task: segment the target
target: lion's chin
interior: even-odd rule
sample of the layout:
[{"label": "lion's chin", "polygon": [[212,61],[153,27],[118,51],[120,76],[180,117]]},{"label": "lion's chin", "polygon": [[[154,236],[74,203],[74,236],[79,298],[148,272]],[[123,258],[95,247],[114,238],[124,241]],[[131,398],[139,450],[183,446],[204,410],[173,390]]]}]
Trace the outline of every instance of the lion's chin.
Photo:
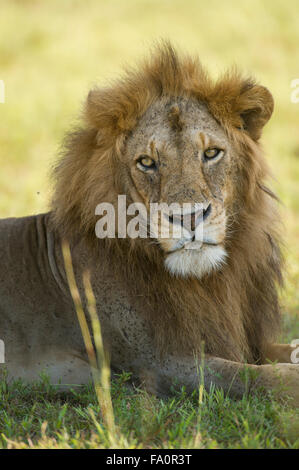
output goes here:
[{"label": "lion's chin", "polygon": [[217,246],[211,246],[205,245],[199,250],[181,250],[168,254],[165,260],[165,265],[168,271],[173,275],[178,277],[189,278],[191,277],[200,279],[200,278],[214,270],[218,270],[225,262],[227,255],[227,253],[224,248],[219,245]]}]

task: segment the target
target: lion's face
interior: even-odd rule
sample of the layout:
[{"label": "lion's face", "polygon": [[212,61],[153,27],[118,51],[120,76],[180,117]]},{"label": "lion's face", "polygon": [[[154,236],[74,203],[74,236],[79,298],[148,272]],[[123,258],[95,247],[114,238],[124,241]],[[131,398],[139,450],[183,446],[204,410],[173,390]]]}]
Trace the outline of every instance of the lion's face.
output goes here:
[{"label": "lion's face", "polygon": [[[83,127],[70,135],[66,142],[65,154],[55,170],[56,188],[52,205],[55,224],[66,237],[72,237],[79,231],[90,246],[95,247],[95,208],[101,203],[113,205],[112,216],[116,226],[120,222],[114,211],[119,211],[118,202],[119,195],[126,195],[130,202],[141,203],[146,206],[148,222],[152,204],[177,204],[183,211],[178,215],[176,210],[169,214],[162,213],[155,226],[150,248],[147,240],[132,241],[131,248],[146,248],[147,255],[156,243],[164,251],[166,268],[176,276],[199,278],[225,263],[228,247],[232,258],[236,238],[244,229],[244,220],[257,225],[258,205],[262,199],[261,191],[269,193],[263,182],[268,172],[259,147],[263,127],[271,117],[274,103],[271,93],[264,87],[234,71],[225,74],[216,81],[211,80],[197,58],[179,54],[168,44],[162,44],[136,69],[129,69],[123,78],[108,87],[93,89],[88,95],[84,113],[85,123]],[[161,236],[166,223],[169,229],[169,237]],[[180,237],[173,233],[178,226],[183,230]],[[230,239],[228,244],[228,226],[230,230]],[[186,216],[190,223],[185,225]],[[152,256],[153,261],[161,258]]]},{"label": "lion's face", "polygon": [[[150,213],[150,203],[165,204],[179,204],[182,217],[175,217],[176,210],[160,215],[156,238],[165,254],[165,266],[174,275],[185,277],[193,276],[199,278],[213,269],[220,267],[225,260],[226,254],[224,244],[226,236],[227,215],[232,185],[231,164],[233,151],[225,132],[204,106],[197,101],[182,99],[164,99],[153,104],[141,119],[128,140],[124,156],[128,175],[126,189],[134,202],[142,202]],[[169,237],[162,236],[162,227],[166,223],[169,227]],[[176,223],[182,226],[181,237],[175,234]],[[201,237],[195,237],[200,229]]]}]

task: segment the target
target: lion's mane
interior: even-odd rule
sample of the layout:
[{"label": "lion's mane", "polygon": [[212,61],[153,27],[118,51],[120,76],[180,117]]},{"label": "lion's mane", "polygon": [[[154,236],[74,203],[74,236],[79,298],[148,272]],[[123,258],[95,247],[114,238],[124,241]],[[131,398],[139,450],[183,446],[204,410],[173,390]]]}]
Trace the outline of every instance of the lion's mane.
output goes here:
[{"label": "lion's mane", "polygon": [[[91,91],[84,107],[84,125],[67,136],[61,157],[54,171],[55,188],[52,206],[52,221],[62,237],[75,241],[83,240],[102,265],[106,263],[115,268],[115,276],[125,278],[131,295],[144,295],[144,313],[150,323],[160,350],[186,351],[199,350],[204,341],[206,353],[233,360],[259,361],[267,341],[273,340],[278,332],[280,318],[277,285],[282,283],[279,222],[274,194],[264,185],[269,173],[258,141],[263,123],[267,121],[273,110],[272,95],[267,96],[267,106],[259,106],[256,83],[251,79],[244,78],[234,69],[215,82],[210,78],[197,59],[178,54],[167,42],[157,46],[151,56],[135,69],[129,69],[123,78],[104,88],[97,88]],[[155,244],[132,240],[97,240],[95,236],[95,208],[101,201],[116,203],[117,194],[122,194],[122,172],[121,153],[127,137],[151,103],[165,95],[193,97],[206,104],[211,113],[226,131],[238,155],[235,163],[239,177],[235,183],[235,214],[229,220],[229,236],[226,241],[226,249],[229,255],[226,265],[222,269],[200,280],[174,278],[164,269],[163,254]]]}]

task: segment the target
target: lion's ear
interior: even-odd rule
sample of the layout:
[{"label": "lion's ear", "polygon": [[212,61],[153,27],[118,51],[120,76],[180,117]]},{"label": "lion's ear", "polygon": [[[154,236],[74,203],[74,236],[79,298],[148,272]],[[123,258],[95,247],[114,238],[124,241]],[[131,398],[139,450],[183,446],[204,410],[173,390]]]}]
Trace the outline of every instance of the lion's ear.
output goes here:
[{"label": "lion's ear", "polygon": [[90,91],[87,97],[85,105],[85,116],[88,122],[92,127],[98,128],[106,128],[113,127],[117,118],[117,110],[114,102],[112,102],[111,98],[105,89],[94,88]]},{"label": "lion's ear", "polygon": [[251,84],[247,83],[244,87],[236,102],[236,107],[235,111],[237,111],[241,119],[243,129],[249,133],[254,140],[258,140],[261,136],[263,127],[267,123],[271,116],[274,108],[274,100],[272,95],[267,88],[259,85]]},{"label": "lion's ear", "polygon": [[126,132],[132,129],[136,123],[136,117],[138,112],[140,112],[137,92],[129,100],[121,88],[121,86],[113,88],[96,88],[90,91],[87,98],[85,106],[85,117],[87,121],[91,126],[105,131],[114,135],[118,135],[123,132]]}]

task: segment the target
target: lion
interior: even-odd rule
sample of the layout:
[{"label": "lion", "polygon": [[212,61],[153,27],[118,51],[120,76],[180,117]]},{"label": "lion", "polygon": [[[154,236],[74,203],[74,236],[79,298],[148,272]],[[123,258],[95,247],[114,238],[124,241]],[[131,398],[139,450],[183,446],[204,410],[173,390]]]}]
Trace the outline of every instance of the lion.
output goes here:
[{"label": "lion", "polygon": [[[211,79],[197,58],[177,52],[169,42],[158,45],[138,67],[128,69],[122,78],[105,87],[91,89],[84,106],[82,124],[67,136],[62,153],[53,171],[54,189],[49,213],[27,217],[5,219],[0,222],[0,338],[5,342],[5,365],[9,380],[20,379],[34,382],[42,371],[47,372],[52,383],[61,385],[84,384],[90,380],[90,369],[65,271],[61,245],[65,239],[70,245],[74,269],[83,303],[87,308],[81,273],[90,271],[105,346],[113,372],[130,371],[132,380],[159,396],[170,395],[174,383],[192,392],[203,381],[207,390],[213,384],[235,397],[261,389],[291,397],[295,405],[299,405],[299,366],[291,362],[292,346],[275,343],[280,327],[279,289],[282,284],[281,223],[276,196],[266,185],[270,173],[259,142],[264,127],[273,112],[273,97],[267,89],[233,69],[215,81]],[[142,204],[148,212],[152,203],[189,205],[190,211],[184,213],[191,221],[191,228],[184,231],[180,239],[155,233],[154,237],[119,236],[118,224],[115,238],[97,238],[95,231],[97,220],[96,207],[103,202],[111,204],[117,217],[119,213],[118,200],[120,195],[126,195],[126,204]],[[167,219],[168,226],[182,225],[182,218],[170,214]],[[198,240],[194,234],[198,227],[202,228],[203,239]],[[161,216],[157,222],[160,229],[165,221]]]}]

